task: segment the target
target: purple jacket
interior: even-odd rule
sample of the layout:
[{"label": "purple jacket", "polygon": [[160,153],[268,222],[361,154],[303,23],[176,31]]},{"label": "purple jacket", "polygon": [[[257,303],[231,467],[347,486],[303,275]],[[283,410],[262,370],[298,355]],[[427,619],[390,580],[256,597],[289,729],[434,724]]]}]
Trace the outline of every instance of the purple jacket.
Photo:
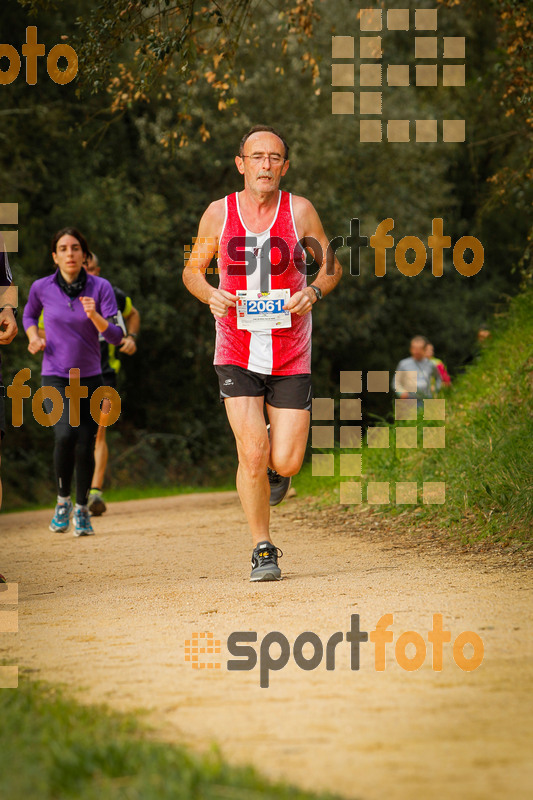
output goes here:
[{"label": "purple jacket", "polygon": [[[101,374],[101,359],[98,332],[94,324],[86,315],[79,297],[72,299],[61,289],[56,279],[58,271],[52,275],[36,280],[31,286],[28,299],[23,315],[23,324],[25,331],[32,325],[38,326],[40,314],[42,310],[46,339],[46,347],[43,352],[42,375],[53,375],[69,378],[69,368],[79,368],[81,378]],[[111,285],[106,279],[87,274],[87,281],[82,295],[95,298],[97,311],[104,318],[112,317],[117,314],[117,306],[115,296]],[[121,328],[110,322],[108,327],[102,335],[109,344],[118,345],[124,336]]]}]

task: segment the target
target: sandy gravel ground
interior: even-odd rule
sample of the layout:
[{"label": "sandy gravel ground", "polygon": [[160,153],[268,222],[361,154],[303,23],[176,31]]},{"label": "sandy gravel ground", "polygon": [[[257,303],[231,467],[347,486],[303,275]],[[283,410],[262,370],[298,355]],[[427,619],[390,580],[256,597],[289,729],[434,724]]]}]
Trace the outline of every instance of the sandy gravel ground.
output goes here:
[{"label": "sandy gravel ground", "polygon": [[[378,522],[376,514],[313,511],[304,499],[289,500],[273,511],[273,539],[286,553],[280,563],[285,578],[279,583],[253,584],[248,582],[250,550],[247,528],[235,493],[216,493],[114,504],[95,524],[97,536],[83,539],[48,532],[50,511],[1,516],[1,571],[19,585],[19,632],[0,634],[0,658],[10,658],[44,679],[65,684],[76,697],[87,703],[104,702],[119,710],[143,709],[160,738],[204,748],[216,741],[225,757],[235,763],[251,763],[271,778],[283,778],[307,788],[325,789],[363,800],[524,798],[533,794],[532,723],[531,575],[516,553],[462,551],[425,534],[420,540]],[[359,614],[362,631],[372,631],[383,614],[393,613],[393,644],[386,644],[387,662],[384,672],[374,669],[374,643],[362,643],[360,670],[350,669],[350,646],[345,640],[336,646],[336,670],[325,670],[325,660],[313,671],[300,670],[292,656],[283,670],[270,672],[270,688],[260,688],[259,666],[249,671],[228,671],[227,637],[234,631],[257,631],[257,654],[266,633],[279,630],[291,644],[304,630],[316,632],[324,644],[333,633],[349,631],[351,614]],[[443,671],[433,671],[430,644],[422,667],[408,672],[395,661],[395,643],[403,631],[418,631],[426,641],[434,613],[441,613],[453,640],[463,631],[475,631],[484,639],[484,661],[476,671],[464,672],[454,662],[450,643],[444,645]],[[184,644],[196,632],[212,632],[221,643],[221,655],[199,655],[221,667],[195,669],[186,661]],[[271,645],[272,658],[279,657],[279,646]],[[303,656],[312,656],[311,645],[305,645]]]}]

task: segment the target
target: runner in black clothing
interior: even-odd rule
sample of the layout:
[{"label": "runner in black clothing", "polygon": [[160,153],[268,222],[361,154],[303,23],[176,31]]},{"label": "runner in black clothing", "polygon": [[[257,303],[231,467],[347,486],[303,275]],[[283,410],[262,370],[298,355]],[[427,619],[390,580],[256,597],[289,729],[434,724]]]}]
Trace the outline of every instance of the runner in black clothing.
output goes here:
[{"label": "runner in black clothing", "polygon": [[[102,495],[103,486],[108,459],[108,448],[106,438],[107,426],[100,424],[97,432],[95,448],[95,467],[88,502],[88,508],[93,516],[99,516],[106,511],[106,505]],[[131,299],[119,288],[113,285],[113,289],[117,303],[119,314],[123,318],[119,322],[125,335],[118,352],[132,355],[137,351],[136,338],[140,329],[140,315],[138,311],[133,305]],[[110,344],[100,335],[101,360],[103,383],[116,389],[119,369],[121,365],[117,355],[115,346]],[[97,255],[92,252],[87,261],[86,270],[90,274],[99,276],[101,269]],[[108,404],[105,400],[102,409],[102,418],[108,411]]]}]

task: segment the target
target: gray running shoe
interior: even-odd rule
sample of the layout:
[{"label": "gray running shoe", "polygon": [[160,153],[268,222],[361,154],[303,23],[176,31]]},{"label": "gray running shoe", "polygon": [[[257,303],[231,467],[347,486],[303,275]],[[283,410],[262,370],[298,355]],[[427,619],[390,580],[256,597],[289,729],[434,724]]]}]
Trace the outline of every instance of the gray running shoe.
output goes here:
[{"label": "gray running shoe", "polygon": [[281,571],[278,565],[278,558],[282,556],[283,552],[269,541],[262,541],[254,549],[252,555],[252,569],[250,577],[250,582],[281,580]]},{"label": "gray running shoe", "polygon": [[282,476],[274,470],[270,468],[267,468],[267,473],[270,486],[270,506],[279,505],[285,497],[291,485],[291,477],[286,477]]},{"label": "gray running shoe", "polygon": [[87,504],[89,511],[92,516],[101,516],[106,510],[106,505],[103,499],[101,492],[98,490],[92,489],[89,495],[88,502]]}]

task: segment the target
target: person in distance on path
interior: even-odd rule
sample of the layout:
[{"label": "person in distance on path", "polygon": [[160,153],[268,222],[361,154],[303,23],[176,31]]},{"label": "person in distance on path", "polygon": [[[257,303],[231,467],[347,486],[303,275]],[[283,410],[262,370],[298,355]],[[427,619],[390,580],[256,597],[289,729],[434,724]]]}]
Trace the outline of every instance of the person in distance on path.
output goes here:
[{"label": "person in distance on path", "polygon": [[[392,386],[396,393],[396,396],[402,399],[416,399],[418,409],[423,408],[423,400],[433,397],[434,391],[439,392],[442,382],[440,374],[436,366],[426,356],[425,352],[429,341],[425,336],[417,335],[410,340],[410,356],[401,360],[396,367],[396,373],[392,379]],[[414,387],[406,375],[407,371],[416,376],[416,391],[413,391]]]}]

